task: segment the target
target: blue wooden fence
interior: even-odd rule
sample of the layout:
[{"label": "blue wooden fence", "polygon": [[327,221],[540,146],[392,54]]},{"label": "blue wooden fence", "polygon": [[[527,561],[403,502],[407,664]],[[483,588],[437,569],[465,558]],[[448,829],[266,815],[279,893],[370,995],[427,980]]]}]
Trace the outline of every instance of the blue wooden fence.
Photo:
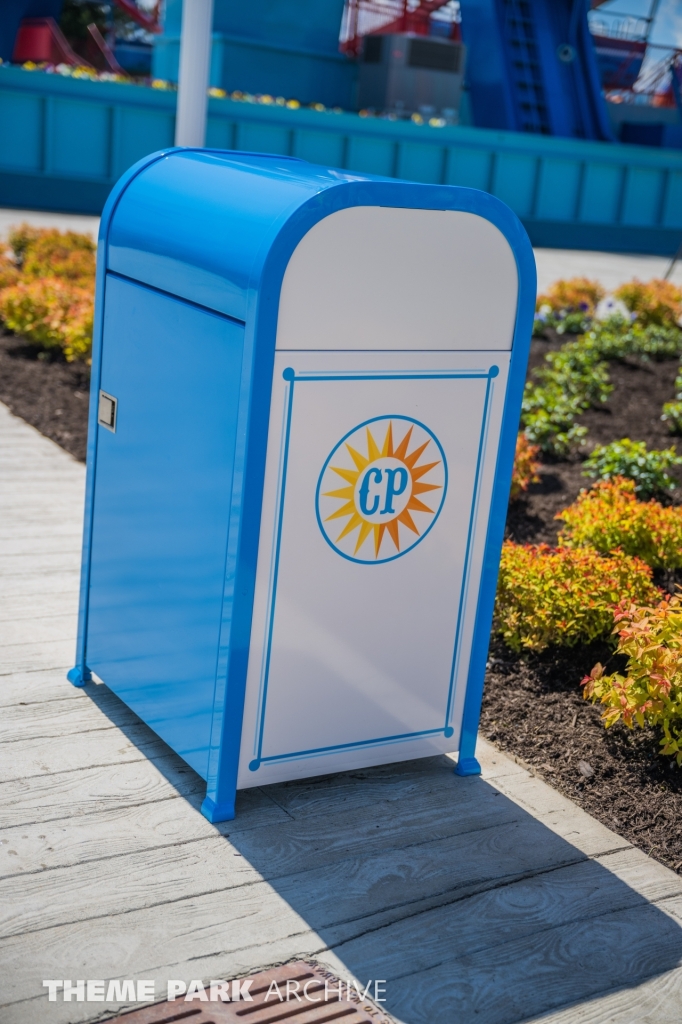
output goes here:
[{"label": "blue wooden fence", "polygon": [[[682,239],[682,152],[462,127],[438,127],[302,109],[210,99],[207,139],[208,147],[286,154],[333,166],[424,182],[464,185],[492,192],[512,207],[522,219],[535,245],[665,254],[674,252]],[[0,205],[98,214],[113,183],[125,169],[146,154],[173,144],[175,93],[140,86],[76,79],[0,66]]]}]

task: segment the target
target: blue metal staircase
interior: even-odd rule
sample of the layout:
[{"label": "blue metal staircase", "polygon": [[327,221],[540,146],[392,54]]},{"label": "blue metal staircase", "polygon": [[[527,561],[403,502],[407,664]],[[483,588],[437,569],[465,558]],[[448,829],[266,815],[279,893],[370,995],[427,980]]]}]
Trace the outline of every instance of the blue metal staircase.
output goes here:
[{"label": "blue metal staircase", "polygon": [[468,47],[467,74],[475,125],[483,127],[594,140],[613,140],[604,103],[596,58],[587,19],[589,0],[460,0],[463,38]]}]

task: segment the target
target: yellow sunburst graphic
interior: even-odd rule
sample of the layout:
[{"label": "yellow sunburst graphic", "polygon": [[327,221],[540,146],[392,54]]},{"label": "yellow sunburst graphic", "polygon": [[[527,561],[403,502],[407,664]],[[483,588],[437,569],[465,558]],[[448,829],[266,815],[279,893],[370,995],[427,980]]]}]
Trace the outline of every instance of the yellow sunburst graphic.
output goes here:
[{"label": "yellow sunburst graphic", "polygon": [[[403,417],[384,417],[359,426],[336,447],[323,471],[318,492],[323,500],[319,508],[321,525],[328,540],[341,554],[356,561],[385,561],[399,556],[415,545],[429,529],[441,507],[445,489],[446,473],[442,450],[434,435],[422,424]],[[345,486],[326,488],[339,478],[345,482]]]}]

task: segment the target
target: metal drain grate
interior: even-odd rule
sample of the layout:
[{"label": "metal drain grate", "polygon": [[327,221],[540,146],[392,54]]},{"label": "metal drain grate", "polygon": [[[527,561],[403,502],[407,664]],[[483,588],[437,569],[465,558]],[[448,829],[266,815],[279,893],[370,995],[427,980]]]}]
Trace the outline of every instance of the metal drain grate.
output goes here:
[{"label": "metal drain grate", "polygon": [[[187,1003],[181,998],[131,1011],[116,1018],[122,1024],[223,1024],[318,1024],[337,1021],[342,1024],[388,1024],[387,1019],[372,1006],[357,1003],[346,998],[339,998],[339,982],[335,977],[320,969],[304,962],[296,962],[250,976],[253,982],[249,989],[253,1001]],[[284,999],[279,999],[274,989],[268,1000],[264,1001],[274,980],[279,987]],[[309,1000],[302,994],[306,985]],[[300,1001],[295,995],[297,982]],[[287,981],[290,995],[287,1001]]]}]

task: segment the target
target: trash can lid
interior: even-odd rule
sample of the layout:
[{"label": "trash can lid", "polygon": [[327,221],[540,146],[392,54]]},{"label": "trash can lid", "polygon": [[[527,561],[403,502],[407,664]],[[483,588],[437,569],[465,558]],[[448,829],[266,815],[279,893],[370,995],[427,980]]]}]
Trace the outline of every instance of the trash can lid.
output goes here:
[{"label": "trash can lid", "polygon": [[[490,234],[498,236],[508,262],[525,263],[535,284],[532,251],[525,231],[515,214],[497,198],[480,191],[453,186],[421,184],[324,167],[293,158],[225,151],[175,149],[150,156],[127,172],[112,192],[103,216],[99,239],[105,243],[107,269],[245,323],[255,313],[259,300],[278,304],[281,282],[289,260],[298,243],[319,222],[336,212],[362,206],[465,212],[491,222]],[[515,281],[508,300],[516,306],[516,273],[511,274]],[[280,274],[271,273],[276,262]]]}]

